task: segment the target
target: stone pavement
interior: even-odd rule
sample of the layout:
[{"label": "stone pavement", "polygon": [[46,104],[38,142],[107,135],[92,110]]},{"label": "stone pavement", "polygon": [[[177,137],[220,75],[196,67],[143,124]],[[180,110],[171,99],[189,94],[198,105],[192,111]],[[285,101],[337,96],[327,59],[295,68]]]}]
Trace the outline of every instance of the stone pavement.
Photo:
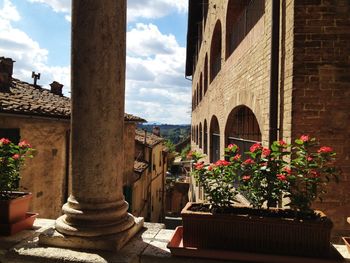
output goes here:
[{"label": "stone pavement", "polygon": [[[165,263],[211,263],[228,262],[230,261],[209,260],[203,259],[178,257],[172,256],[166,246],[175,230],[164,229],[164,224],[144,223],[144,229],[139,232],[125,247],[116,253],[110,252],[86,250],[74,250],[70,249],[41,246],[38,245],[38,235],[43,232],[54,226],[54,220],[42,219],[37,219],[34,224],[34,230],[27,230],[10,237],[0,237],[0,263],[49,263],[56,262],[75,263],[79,262],[106,263]],[[343,245],[336,245],[336,247],[343,256],[348,258],[344,262],[350,262],[350,256]]]}]

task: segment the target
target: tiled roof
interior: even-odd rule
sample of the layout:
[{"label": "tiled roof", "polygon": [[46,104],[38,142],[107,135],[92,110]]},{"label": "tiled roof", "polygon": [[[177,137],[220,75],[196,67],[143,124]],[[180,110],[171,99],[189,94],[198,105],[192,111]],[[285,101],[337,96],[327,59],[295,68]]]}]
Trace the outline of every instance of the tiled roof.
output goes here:
[{"label": "tiled roof", "polygon": [[[146,145],[150,147],[152,147],[158,144],[163,141],[164,141],[164,138],[157,136],[151,133],[147,132],[146,135]],[[144,144],[145,140],[145,131],[138,129],[136,129],[135,140],[140,143]]]},{"label": "tiled roof", "polygon": [[[0,91],[0,113],[6,113],[30,115],[70,119],[70,98],[63,96],[56,95],[49,90],[12,78],[12,84],[9,91]],[[125,121],[146,122],[144,119],[130,114],[125,113]]]},{"label": "tiled roof", "polygon": [[134,163],[134,171],[138,173],[141,173],[147,169],[149,165],[147,162],[143,161],[139,161],[135,160]]},{"label": "tiled roof", "polygon": [[12,84],[9,91],[0,91],[0,112],[7,113],[13,113],[31,115],[35,115],[51,117],[66,118],[68,119],[70,116],[70,99],[66,97],[53,94],[50,90],[44,89],[40,87],[29,84],[16,79],[12,79]]}]

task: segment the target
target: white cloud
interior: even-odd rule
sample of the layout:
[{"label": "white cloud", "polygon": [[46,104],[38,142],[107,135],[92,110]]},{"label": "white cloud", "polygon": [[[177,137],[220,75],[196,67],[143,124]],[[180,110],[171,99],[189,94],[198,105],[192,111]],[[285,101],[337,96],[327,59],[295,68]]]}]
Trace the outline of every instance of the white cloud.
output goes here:
[{"label": "white cloud", "polygon": [[187,11],[187,0],[175,0],[177,1],[171,0],[128,0],[128,21],[135,21],[139,18],[143,18],[154,19],[163,17],[175,11],[176,12],[182,13]]},{"label": "white cloud", "polygon": [[26,0],[32,3],[39,3],[47,5],[51,7],[55,12],[59,12],[68,13],[71,11],[71,0]]},{"label": "white cloud", "polygon": [[[131,0],[127,0],[127,13],[128,21],[135,21],[139,19],[139,18],[154,19],[160,18],[174,12],[183,13],[187,11],[187,0]],[[32,3],[37,3],[44,4],[49,6],[56,12],[61,12],[69,15],[64,17],[68,22],[69,20],[71,9],[71,0],[26,0]]]},{"label": "white cloud", "polygon": [[166,35],[161,33],[156,25],[139,23],[127,33],[127,72],[126,95],[126,110],[131,113],[142,116],[150,122],[177,123],[190,123],[190,104],[191,100],[190,93],[190,87],[191,83],[184,78],[185,58],[186,53],[185,48],[180,46],[173,35]]},{"label": "white cloud", "polygon": [[0,56],[9,57],[16,61],[14,65],[14,77],[28,82],[32,82],[31,75],[31,71],[41,72],[41,79],[37,82],[47,88],[48,88],[48,84],[55,80],[60,82],[65,85],[64,91],[67,95],[70,86],[69,73],[69,66],[65,67],[49,66],[47,62],[49,53],[49,51],[40,47],[39,43],[34,40],[24,32],[14,27],[11,23],[11,21],[20,21],[20,16],[16,8],[9,0],[5,0],[3,5],[0,9]]},{"label": "white cloud", "polygon": [[[147,57],[156,54],[166,54],[175,53],[178,46],[174,35],[163,35],[155,25],[151,24],[148,25],[140,23],[137,23],[135,28],[133,28],[128,32],[127,37],[127,45],[128,51],[130,55],[143,56]],[[139,44],[142,40],[142,45]]]}]

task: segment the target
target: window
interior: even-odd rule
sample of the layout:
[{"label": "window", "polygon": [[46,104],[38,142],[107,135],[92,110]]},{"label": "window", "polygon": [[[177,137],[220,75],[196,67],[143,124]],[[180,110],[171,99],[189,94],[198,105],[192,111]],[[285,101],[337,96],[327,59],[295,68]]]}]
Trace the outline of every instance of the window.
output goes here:
[{"label": "window", "polygon": [[210,127],[210,162],[214,163],[215,162],[220,159],[220,130],[218,120],[216,116],[214,115],[211,120]]},{"label": "window", "polygon": [[200,123],[199,126],[199,148],[202,148],[203,132],[202,129],[202,123]]},{"label": "window", "polygon": [[204,124],[204,140],[203,144],[204,144],[203,146],[204,154],[207,154],[208,152],[208,133],[207,126],[207,122],[205,119]]},{"label": "window", "polygon": [[220,21],[217,21],[214,30],[211,43],[210,64],[210,81],[211,83],[221,69],[221,61],[222,41],[222,29]]},{"label": "window", "polygon": [[6,129],[1,128],[3,129],[0,129],[0,139],[3,138],[7,138],[12,142],[16,144],[18,144],[20,140],[20,129],[16,128]]},{"label": "window", "polygon": [[226,21],[226,60],[238,46],[263,15],[265,11],[265,0],[239,0],[241,1],[233,0],[229,0],[227,8]]}]

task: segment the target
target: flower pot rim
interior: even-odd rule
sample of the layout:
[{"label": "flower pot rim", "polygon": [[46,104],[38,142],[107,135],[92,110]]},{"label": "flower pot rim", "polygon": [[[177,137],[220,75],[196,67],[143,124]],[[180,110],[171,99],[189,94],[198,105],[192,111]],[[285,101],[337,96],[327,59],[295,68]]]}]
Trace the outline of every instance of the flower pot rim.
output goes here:
[{"label": "flower pot rim", "polygon": [[[317,222],[324,225],[326,224],[333,225],[332,221],[321,211],[319,210],[315,210],[316,213],[320,214],[321,218],[326,219],[323,221],[317,221],[310,219],[301,219],[278,217],[269,217],[253,215],[245,214],[216,214],[222,216],[220,217],[231,218],[245,218],[248,220],[253,220],[257,219],[262,220],[268,220],[281,221],[281,220],[289,222],[301,222],[305,224],[305,223],[312,222],[312,223]],[[192,202],[188,202],[181,212],[181,216],[191,216],[210,217],[214,215],[214,214],[210,212],[196,211],[191,211],[190,208],[193,205],[200,204],[204,204],[206,203]],[[253,209],[255,208],[249,207],[244,207],[249,209]],[[282,210],[284,209],[276,208],[278,210]]]},{"label": "flower pot rim", "polygon": [[13,202],[15,200],[20,200],[24,198],[31,198],[32,194],[31,192],[15,191],[11,191],[11,193],[16,194],[18,194],[18,196],[14,198],[8,199],[2,199],[0,196],[0,202]]}]

